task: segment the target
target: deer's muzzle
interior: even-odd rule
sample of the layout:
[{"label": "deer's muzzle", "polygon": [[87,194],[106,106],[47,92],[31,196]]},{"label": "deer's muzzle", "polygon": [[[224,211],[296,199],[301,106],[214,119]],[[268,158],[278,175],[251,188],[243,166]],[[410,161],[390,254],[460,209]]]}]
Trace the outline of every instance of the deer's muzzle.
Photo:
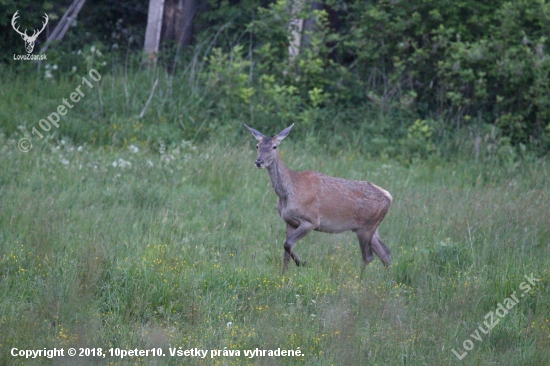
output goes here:
[{"label": "deer's muzzle", "polygon": [[255,164],[257,168],[262,168],[266,167],[264,165],[264,161],[261,159],[256,159]]}]

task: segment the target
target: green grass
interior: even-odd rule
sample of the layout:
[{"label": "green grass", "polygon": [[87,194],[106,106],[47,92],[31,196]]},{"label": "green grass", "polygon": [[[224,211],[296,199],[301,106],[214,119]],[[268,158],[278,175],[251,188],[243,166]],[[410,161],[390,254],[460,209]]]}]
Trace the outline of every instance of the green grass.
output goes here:
[{"label": "green grass", "polygon": [[[359,248],[354,233],[331,235],[314,232],[297,244],[296,252],[310,264],[306,267],[293,267],[282,275],[284,225],[275,208],[276,200],[266,172],[254,168],[255,142],[236,146],[212,143],[171,145],[163,155],[136,142],[141,151],[134,153],[125,148],[94,148],[35,141],[32,151],[24,154],[17,149],[17,140],[0,138],[0,365],[84,364],[133,365],[137,364],[380,365],[543,365],[550,365],[550,295],[548,286],[550,249],[549,167],[546,161],[526,162],[505,168],[468,162],[415,164],[404,167],[390,160],[368,160],[350,150],[328,155],[318,144],[305,144],[301,134],[291,134],[281,146],[285,163],[295,170],[314,169],[334,176],[368,180],[390,191],[395,201],[379,232],[393,254],[394,264],[386,270],[377,258],[361,277]],[[29,359],[11,357],[11,348],[26,349],[84,347],[134,349],[161,347],[168,356],[170,347],[241,350],[241,356],[209,359],[166,357]],[[489,313],[513,293],[531,272],[542,280],[479,342],[469,337]],[[243,349],[300,349],[304,357],[244,358]],[[475,347],[459,362],[450,349],[463,353],[463,342],[470,338]],[[132,166],[121,167],[121,158]]]}]

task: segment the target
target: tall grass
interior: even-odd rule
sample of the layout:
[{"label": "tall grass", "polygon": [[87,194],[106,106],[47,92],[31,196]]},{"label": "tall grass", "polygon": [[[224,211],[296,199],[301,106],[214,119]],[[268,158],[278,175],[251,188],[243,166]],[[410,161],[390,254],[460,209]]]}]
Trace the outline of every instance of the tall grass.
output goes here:
[{"label": "tall grass", "polygon": [[[284,226],[275,209],[276,198],[265,172],[254,168],[254,141],[240,128],[249,143],[242,145],[211,141],[194,144],[175,135],[173,143],[155,148],[137,140],[134,148],[62,140],[36,141],[30,153],[19,152],[16,138],[0,137],[0,190],[0,363],[6,365],[33,364],[178,364],[439,365],[459,362],[450,349],[459,350],[486,315],[511,295],[531,273],[541,279],[497,325],[464,357],[466,364],[537,365],[550,364],[550,295],[548,286],[550,241],[548,182],[550,174],[546,160],[501,167],[482,163],[435,161],[404,166],[391,159],[370,160],[351,148],[327,152],[321,142],[294,131],[281,148],[286,165],[296,170],[315,169],[334,176],[369,180],[391,191],[395,202],[380,228],[381,236],[392,251],[394,264],[387,270],[376,259],[361,278],[359,248],[354,234],[328,235],[314,232],[298,243],[296,250],[310,265],[292,268],[282,275]],[[161,347],[168,356],[168,347],[211,349],[301,349],[304,357],[219,357],[211,359],[164,357],[102,358],[26,359],[10,356],[11,348],[26,349],[82,347],[131,349]],[[30,121],[50,112],[42,94],[26,117]],[[49,95],[55,101],[71,92],[69,86],[64,90],[52,89]],[[72,127],[72,114],[65,124],[68,132]],[[104,97],[106,115],[110,101]]]}]

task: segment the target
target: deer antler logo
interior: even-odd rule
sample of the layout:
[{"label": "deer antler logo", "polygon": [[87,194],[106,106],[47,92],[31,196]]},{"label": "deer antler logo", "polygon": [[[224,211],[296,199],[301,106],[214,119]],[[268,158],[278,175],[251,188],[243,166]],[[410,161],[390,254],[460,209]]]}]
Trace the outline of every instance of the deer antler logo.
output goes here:
[{"label": "deer antler logo", "polygon": [[35,43],[36,39],[45,28],[47,24],[49,19],[47,14],[45,13],[44,17],[46,22],[43,22],[43,27],[39,31],[35,30],[31,36],[27,35],[27,29],[23,32],[19,31],[19,25],[16,29],[16,21],[18,17],[18,11],[16,11],[12,18],[11,24],[13,28],[17,33],[21,35],[21,36],[25,42],[25,47],[28,54],[32,53]]}]

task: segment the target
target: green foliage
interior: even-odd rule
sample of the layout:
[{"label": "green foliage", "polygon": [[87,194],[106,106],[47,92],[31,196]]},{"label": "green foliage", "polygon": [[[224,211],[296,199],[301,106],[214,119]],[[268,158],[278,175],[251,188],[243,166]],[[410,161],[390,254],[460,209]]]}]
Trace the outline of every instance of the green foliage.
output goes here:
[{"label": "green foliage", "polygon": [[402,139],[401,143],[404,149],[405,154],[408,158],[409,161],[413,159],[424,159],[430,156],[436,149],[435,145],[433,142],[432,137],[434,130],[433,126],[435,121],[429,121],[417,119],[412,125],[407,128],[407,135],[406,139]]},{"label": "green foliage", "polygon": [[[315,31],[305,30],[303,37],[307,36],[309,44],[302,47],[299,54],[293,59],[289,59],[288,52],[288,46],[292,39],[292,32],[296,27],[291,18],[291,2],[284,0],[279,0],[266,9],[259,9],[259,18],[252,23],[252,30],[257,41],[261,46],[257,48],[259,59],[257,63],[260,74],[273,74],[279,79],[284,80],[285,84],[294,87],[304,103],[314,108],[319,108],[331,99],[345,97],[333,82],[346,73],[346,69],[338,67],[329,56],[333,48],[328,46],[339,40],[338,33],[330,27],[328,20],[328,13],[324,10],[317,10],[305,6],[295,14],[295,18],[310,19],[315,25]],[[267,62],[268,68],[263,66]]]},{"label": "green foliage", "polygon": [[[413,114],[419,113],[423,116],[432,115],[449,122],[440,126],[444,129],[459,128],[474,121],[470,117],[480,112],[486,122],[499,126],[514,146],[528,143],[540,151],[548,151],[546,127],[550,111],[548,104],[549,97],[548,78],[550,69],[547,38],[549,9],[545,2],[531,1],[510,2],[444,1],[435,2],[417,1],[397,2],[389,1],[370,2],[366,7],[363,2],[352,2],[345,16],[348,31],[340,48],[341,53],[353,53],[354,69],[359,80],[368,80],[371,88],[367,96],[382,108],[400,108],[407,105]],[[412,92],[414,103],[403,103],[403,96]],[[339,8],[345,5],[334,3]]]},{"label": "green foliage", "polygon": [[[254,93],[254,89],[249,86],[249,77],[250,61],[243,59],[242,52],[242,46],[238,45],[228,54],[224,52],[219,48],[215,48],[208,59],[209,63],[209,71],[206,82],[209,92],[220,104],[218,104],[219,108],[223,110],[234,107],[238,108],[241,104],[248,105]],[[241,111],[237,110],[235,111],[226,111],[230,115],[236,115]]]},{"label": "green foliage", "polygon": [[277,82],[276,81],[275,75],[264,74],[260,76],[259,85],[258,89],[260,90],[259,96],[256,100],[255,109],[263,115],[275,118],[280,121],[288,121],[294,119],[296,111],[298,110],[301,104],[301,100],[297,94],[298,92],[296,87],[292,85],[282,85]]}]

